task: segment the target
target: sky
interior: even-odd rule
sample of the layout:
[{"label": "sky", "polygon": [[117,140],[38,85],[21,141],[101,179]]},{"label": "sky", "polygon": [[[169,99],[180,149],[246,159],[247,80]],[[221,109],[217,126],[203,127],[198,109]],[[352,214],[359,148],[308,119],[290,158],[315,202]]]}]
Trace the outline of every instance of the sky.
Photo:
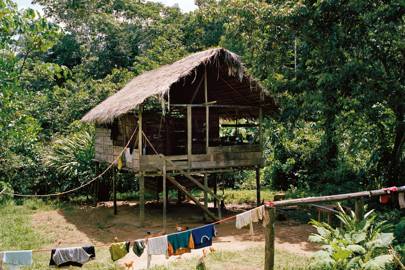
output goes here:
[{"label": "sky", "polygon": [[[194,4],[194,0],[150,0],[156,2],[160,2],[166,5],[171,6],[178,4],[181,9],[185,12],[191,11],[196,9],[198,7]],[[19,8],[25,8],[29,7],[33,8],[40,11],[40,7],[37,5],[33,5],[31,4],[32,0],[13,0],[17,2]]]}]

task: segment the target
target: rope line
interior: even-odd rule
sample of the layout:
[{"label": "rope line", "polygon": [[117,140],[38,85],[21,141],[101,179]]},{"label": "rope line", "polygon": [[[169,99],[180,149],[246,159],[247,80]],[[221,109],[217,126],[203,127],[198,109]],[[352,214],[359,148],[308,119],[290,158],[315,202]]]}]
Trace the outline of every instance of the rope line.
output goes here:
[{"label": "rope line", "polygon": [[[214,225],[218,224],[220,225],[236,218],[236,216],[240,214],[239,212],[239,214],[228,217],[214,222],[189,229],[184,231],[165,234],[157,236],[158,237],[176,234],[194,230],[205,227],[210,225]],[[33,253],[46,252],[50,252],[54,249],[56,249],[59,247],[54,247],[56,248],[46,249],[38,249],[32,250]],[[150,238],[156,238],[154,237],[144,237],[146,238],[141,238],[133,240],[124,240],[130,242],[141,241],[145,241]],[[95,245],[91,245],[96,248],[109,246],[116,242],[111,242],[111,243]],[[261,207],[263,206],[259,206],[243,212],[242,213],[256,209]],[[0,253],[2,252],[6,252],[4,251],[0,251]]]},{"label": "rope line", "polygon": [[77,187],[63,192],[46,194],[22,194],[10,192],[6,192],[5,189],[0,193],[1,196],[3,194],[6,195],[18,197],[50,197],[59,196],[67,194],[72,193],[85,187],[89,185],[94,182],[108,172],[121,157],[137,132],[138,127],[136,127],[130,138],[127,143],[123,149],[114,161],[101,173],[97,176],[91,180]]}]

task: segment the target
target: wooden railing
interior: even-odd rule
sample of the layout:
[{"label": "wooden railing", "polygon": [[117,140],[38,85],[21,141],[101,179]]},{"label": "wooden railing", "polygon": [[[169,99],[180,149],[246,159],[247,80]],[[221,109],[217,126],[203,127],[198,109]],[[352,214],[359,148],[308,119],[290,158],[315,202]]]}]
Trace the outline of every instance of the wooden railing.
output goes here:
[{"label": "wooden railing", "polygon": [[278,201],[271,202],[266,204],[266,215],[268,215],[268,221],[265,225],[265,261],[264,270],[274,270],[274,266],[275,238],[275,228],[276,208],[285,206],[300,205],[317,203],[339,201],[352,199],[356,200],[355,212],[358,219],[362,216],[362,208],[363,202],[362,198],[367,197],[372,197],[377,196],[386,195],[398,192],[405,192],[405,185],[400,187],[395,187],[384,189],[374,190],[343,194],[324,196],[293,199]]}]

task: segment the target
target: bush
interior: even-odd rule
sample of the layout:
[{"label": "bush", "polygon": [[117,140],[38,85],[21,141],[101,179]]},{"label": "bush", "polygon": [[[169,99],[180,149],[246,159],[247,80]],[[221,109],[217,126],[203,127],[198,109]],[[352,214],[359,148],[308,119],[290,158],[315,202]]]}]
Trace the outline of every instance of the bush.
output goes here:
[{"label": "bush", "polygon": [[332,228],[330,225],[312,220],[311,222],[317,230],[317,234],[312,234],[309,238],[310,241],[322,244],[322,250],[316,253],[310,266],[310,269],[335,270],[344,270],[348,269],[359,270],[383,270],[394,265],[393,256],[389,253],[389,249],[394,239],[393,233],[382,233],[388,226],[385,221],[379,222],[376,221],[377,217],[373,210],[366,213],[360,221],[357,220],[353,211],[349,214],[346,214],[342,207],[339,205],[340,212],[336,215],[342,224],[341,228]]},{"label": "bush", "polygon": [[[14,191],[11,185],[8,183],[0,181],[0,192],[4,191],[5,192],[9,193],[13,193]],[[5,194],[1,194],[0,197],[0,205],[3,205],[12,200],[12,196]]]}]

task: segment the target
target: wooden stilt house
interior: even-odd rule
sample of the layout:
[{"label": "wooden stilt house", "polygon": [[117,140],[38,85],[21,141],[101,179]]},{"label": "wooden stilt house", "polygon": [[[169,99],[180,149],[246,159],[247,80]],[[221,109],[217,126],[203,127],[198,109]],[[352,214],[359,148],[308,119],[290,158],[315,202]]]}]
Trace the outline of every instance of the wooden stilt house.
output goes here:
[{"label": "wooden stilt house", "polygon": [[[163,190],[164,212],[165,218],[167,187],[166,182],[193,200],[200,206],[208,217],[218,218],[207,209],[207,194],[209,193],[217,200],[222,199],[208,186],[208,178],[228,171],[250,169],[256,170],[257,175],[258,203],[260,202],[260,187],[259,170],[263,163],[262,156],[262,120],[264,116],[269,116],[276,111],[276,104],[259,83],[246,73],[238,55],[222,48],[216,48],[192,54],[174,63],[144,73],[131,80],[124,88],[105,100],[85,115],[81,121],[96,123],[96,161],[112,162],[129,142],[128,148],[123,156],[125,169],[132,171],[139,176],[140,196],[140,220],[142,225],[144,218],[144,196],[145,186],[158,192]],[[205,205],[201,204],[188,190],[189,184],[201,188],[205,194]],[[212,187],[216,190],[216,181]]]}]

